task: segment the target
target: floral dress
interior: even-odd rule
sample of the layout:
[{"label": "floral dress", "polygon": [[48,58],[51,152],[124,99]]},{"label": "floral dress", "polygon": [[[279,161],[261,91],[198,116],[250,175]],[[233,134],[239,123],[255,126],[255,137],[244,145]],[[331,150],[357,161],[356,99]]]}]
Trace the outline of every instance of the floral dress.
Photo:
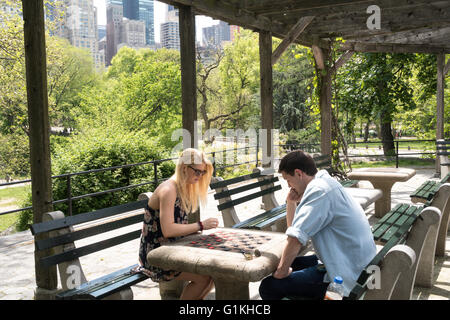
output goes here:
[{"label": "floral dress", "polygon": [[[139,256],[140,267],[136,271],[141,272],[149,277],[153,282],[169,281],[178,276],[181,272],[173,270],[166,270],[149,265],[146,258],[148,253],[152,250],[159,247],[165,243],[172,242],[183,237],[169,238],[165,238],[162,233],[160,222],[160,212],[149,207],[147,202],[145,210],[142,232],[140,241]],[[179,198],[177,196],[174,207],[174,219],[175,223],[184,224],[188,224],[188,215],[182,210]]]}]

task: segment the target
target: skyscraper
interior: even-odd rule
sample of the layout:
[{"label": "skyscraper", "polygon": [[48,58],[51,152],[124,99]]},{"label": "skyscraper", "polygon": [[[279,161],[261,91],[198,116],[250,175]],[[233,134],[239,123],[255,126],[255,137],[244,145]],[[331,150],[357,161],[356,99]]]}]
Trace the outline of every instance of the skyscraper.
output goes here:
[{"label": "skyscraper", "polygon": [[174,6],[169,5],[168,10],[166,14],[166,22],[161,23],[160,35],[161,45],[166,48],[179,50],[180,48],[179,22],[178,18],[179,14],[178,9],[174,8]]},{"label": "skyscraper", "polygon": [[139,0],[123,0],[123,16],[131,20],[139,20]]},{"label": "skyscraper", "polygon": [[105,61],[107,66],[111,64],[111,60],[117,52],[117,46],[119,43],[119,38],[120,34],[119,29],[120,24],[123,18],[123,7],[121,1],[119,5],[117,0],[115,4],[111,1],[112,2],[107,4],[107,26],[106,30],[107,34],[106,33],[107,38],[106,53]]},{"label": "skyscraper", "polygon": [[96,66],[104,65],[104,58],[99,54],[98,49],[97,22],[97,12],[92,0],[64,0],[66,8],[66,10],[62,28],[60,30],[61,36],[69,40],[70,43],[74,46],[88,49],[91,53],[94,62]]},{"label": "skyscraper", "polygon": [[155,43],[154,24],[154,1],[152,0],[139,0],[139,20],[141,20],[145,22],[146,30],[146,41],[147,45],[154,45]]},{"label": "skyscraper", "polygon": [[[107,0],[107,25],[110,25],[107,28],[109,36],[107,34],[108,49],[109,47],[106,60],[108,65],[117,51],[117,46],[119,43],[119,34],[124,34],[119,29],[119,24],[122,23],[122,18],[127,18],[128,20],[143,21],[145,24],[145,33],[146,45],[155,45],[154,26],[154,0]],[[108,13],[108,8],[113,7],[115,8],[114,12]],[[121,7],[123,12],[119,13],[119,6]],[[115,39],[113,45],[113,34],[115,34]]]},{"label": "skyscraper", "polygon": [[223,42],[230,41],[234,40],[234,31],[239,30],[237,26],[231,26],[227,23],[223,21],[220,21],[219,24],[208,27],[202,29],[202,33],[203,45],[207,47],[211,47],[221,46]]}]

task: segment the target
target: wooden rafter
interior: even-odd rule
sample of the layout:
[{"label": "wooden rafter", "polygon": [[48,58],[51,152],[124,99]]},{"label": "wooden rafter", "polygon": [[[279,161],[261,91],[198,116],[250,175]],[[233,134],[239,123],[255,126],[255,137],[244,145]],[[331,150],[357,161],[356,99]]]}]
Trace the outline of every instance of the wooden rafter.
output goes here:
[{"label": "wooden rafter", "polygon": [[339,57],[332,68],[332,72],[335,72],[342,66],[352,57],[355,52],[351,50],[348,50]]},{"label": "wooden rafter", "polygon": [[281,56],[282,54],[299,36],[311,22],[314,18],[313,16],[306,16],[308,17],[303,17],[299,19],[299,20],[294,26],[288,33],[287,35],[272,54],[272,65],[274,65],[278,60]]}]

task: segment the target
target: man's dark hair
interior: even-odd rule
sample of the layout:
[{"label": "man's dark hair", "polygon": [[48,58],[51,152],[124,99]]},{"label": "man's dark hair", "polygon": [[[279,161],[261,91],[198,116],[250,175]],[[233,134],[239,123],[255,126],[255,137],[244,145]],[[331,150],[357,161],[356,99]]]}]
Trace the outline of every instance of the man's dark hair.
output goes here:
[{"label": "man's dark hair", "polygon": [[280,162],[278,172],[280,173],[284,172],[290,175],[294,175],[295,169],[299,169],[305,173],[310,176],[314,176],[318,171],[314,159],[307,153],[300,150],[294,150],[283,157]]}]

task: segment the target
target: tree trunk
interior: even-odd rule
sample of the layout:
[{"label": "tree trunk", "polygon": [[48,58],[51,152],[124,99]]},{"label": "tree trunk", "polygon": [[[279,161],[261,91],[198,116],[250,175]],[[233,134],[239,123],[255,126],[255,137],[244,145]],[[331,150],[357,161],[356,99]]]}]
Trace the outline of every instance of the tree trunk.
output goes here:
[{"label": "tree trunk", "polygon": [[383,113],[381,114],[380,125],[380,130],[383,147],[384,155],[386,156],[390,156],[395,155],[395,149],[392,132],[391,127],[391,121],[387,120],[385,120],[385,114]]},{"label": "tree trunk", "polygon": [[369,120],[366,124],[366,126],[364,128],[364,142],[367,142],[369,138],[369,127],[370,123]]}]

